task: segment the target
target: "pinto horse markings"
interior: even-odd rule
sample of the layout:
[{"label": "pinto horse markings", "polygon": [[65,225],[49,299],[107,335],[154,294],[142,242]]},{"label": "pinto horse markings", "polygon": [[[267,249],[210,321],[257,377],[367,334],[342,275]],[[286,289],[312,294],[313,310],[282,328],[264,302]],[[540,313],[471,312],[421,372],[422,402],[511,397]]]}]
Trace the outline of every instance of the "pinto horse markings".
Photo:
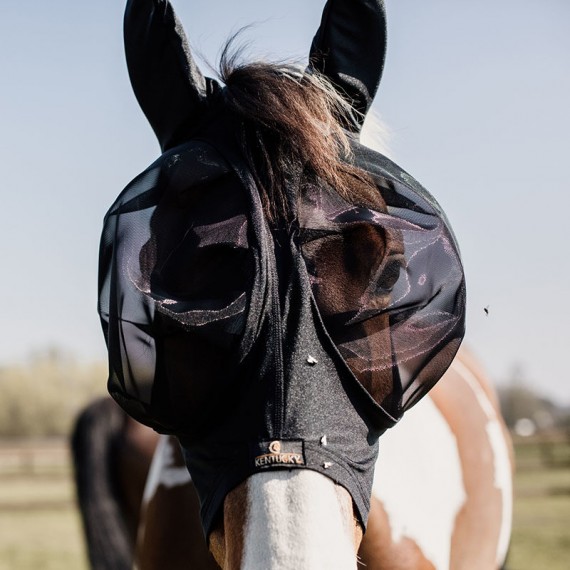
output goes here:
[{"label": "pinto horse markings", "polygon": [[[374,496],[379,499],[388,518],[393,542],[398,543],[405,537],[411,538],[436,568],[454,568],[460,566],[461,560],[470,559],[472,549],[477,549],[478,568],[498,568],[506,558],[511,526],[512,498],[512,461],[509,438],[489,385],[469,353],[462,350],[438,386],[433,389],[428,399],[410,410],[397,429],[386,433],[380,440],[380,452],[373,489]],[[390,459],[398,461],[399,469],[392,468]]]},{"label": "pinto horse markings", "polygon": [[[508,435],[498,411],[491,386],[469,354],[463,349],[450,369],[430,394],[404,417],[400,424],[382,436],[373,489],[372,506],[367,531],[360,545],[359,556],[368,570],[417,570],[425,568],[444,570],[466,567],[482,570],[493,570],[501,567],[506,557],[511,525],[512,495],[512,460]],[[263,525],[254,522],[252,530],[248,515],[233,514],[245,538],[243,554],[261,549],[266,540],[261,532]],[[255,485],[245,492],[248,502],[254,500],[260,486]],[[300,537],[295,543],[284,546],[283,551],[301,548]],[[304,529],[310,543],[317,530]],[[336,544],[331,536],[329,550]],[[321,525],[327,523],[327,517],[322,516]],[[312,506],[317,512],[320,507],[318,502]],[[166,543],[153,548],[167,548]],[[248,568],[263,567],[243,565]]]},{"label": "pinto horse markings", "polygon": [[[368,527],[359,548],[359,557],[369,570],[403,570],[473,568],[480,570],[497,570],[505,561],[510,533],[512,502],[512,459],[509,440],[492,390],[475,360],[463,349],[450,369],[430,395],[410,411],[398,426],[383,436],[375,475]],[[134,552],[139,570],[160,570],[192,567],[201,570],[219,568],[212,558],[204,539],[198,516],[199,503],[176,439],[157,435],[139,424],[138,446],[145,440],[144,452],[150,465],[150,439],[158,440],[145,490],[136,548]],[[236,568],[257,550],[267,551],[263,538],[248,517],[253,501],[263,499],[255,490],[263,487],[244,483],[238,495],[232,497],[235,523],[232,534],[239,537],[239,551],[227,567]],[[131,463],[122,466],[120,480],[125,482],[139,477]],[[351,534],[352,512],[345,514],[343,540],[354,541]],[[132,439],[133,425],[128,430],[106,437]],[[125,518],[132,517],[129,504],[118,500]],[[86,521],[86,525],[106,525],[113,522],[100,517],[96,520]],[[282,479],[289,469],[262,474],[270,479],[272,474]],[[120,465],[121,447],[116,445],[113,465]],[[298,553],[302,551],[297,535],[295,544],[284,547]],[[338,497],[339,505],[343,504],[342,488],[328,497]],[[322,514],[327,505],[315,505],[313,511]],[[305,532],[310,552],[312,537]],[[279,507],[271,506],[273,516],[279,513]],[[328,521],[321,519],[320,527],[325,528]],[[329,536],[330,547],[337,538]],[[137,469],[147,469],[139,461]],[[283,496],[282,504],[292,501]],[[296,524],[300,530],[306,530],[302,524]]]}]

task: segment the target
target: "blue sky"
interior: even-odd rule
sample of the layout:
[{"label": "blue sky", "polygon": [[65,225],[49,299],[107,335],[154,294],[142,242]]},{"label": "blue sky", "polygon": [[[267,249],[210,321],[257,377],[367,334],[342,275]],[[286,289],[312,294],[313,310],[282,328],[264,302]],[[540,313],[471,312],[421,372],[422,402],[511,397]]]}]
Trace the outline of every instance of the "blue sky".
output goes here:
[{"label": "blue sky", "polygon": [[[570,381],[566,359],[570,349],[569,188],[567,171],[570,139],[570,4],[565,0],[481,0],[475,3],[450,0],[388,0],[389,44],[384,78],[374,107],[391,129],[392,156],[435,195],[447,211],[460,241],[468,280],[468,342],[497,381],[506,381],[517,367],[531,386],[562,402],[570,403]],[[56,345],[86,360],[104,358],[104,345],[96,313],[97,250],[102,217],[117,193],[158,155],[158,146],[130,90],[122,49],[122,0],[76,1],[3,0],[0,9],[0,143],[2,171],[0,221],[1,243],[0,365],[23,359],[32,351]],[[325,2],[309,0],[283,2],[212,0],[208,2],[176,0],[175,5],[194,47],[212,63],[223,40],[244,24],[258,23],[246,36],[254,43],[252,54],[304,59]]]}]

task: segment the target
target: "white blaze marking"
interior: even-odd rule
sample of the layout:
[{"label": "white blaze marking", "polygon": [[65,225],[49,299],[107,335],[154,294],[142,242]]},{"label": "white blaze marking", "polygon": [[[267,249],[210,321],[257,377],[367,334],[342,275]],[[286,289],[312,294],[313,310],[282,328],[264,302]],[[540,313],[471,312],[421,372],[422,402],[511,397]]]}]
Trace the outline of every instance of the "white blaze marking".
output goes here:
[{"label": "white blaze marking", "polygon": [[494,407],[474,375],[464,364],[456,360],[453,365],[457,373],[461,375],[472,390],[488,419],[486,430],[493,453],[494,465],[494,486],[502,493],[502,518],[496,558],[498,567],[503,563],[506,557],[510,541],[512,520],[512,474],[510,460],[510,454],[503,430],[498,418]]},{"label": "white blaze marking", "polygon": [[353,540],[352,511],[343,512],[337,489],[333,481],[315,471],[300,470],[263,472],[252,476],[248,481],[248,504],[247,523],[244,536],[243,570],[297,570],[303,568],[314,570],[356,570],[356,555]]},{"label": "white blaze marking", "polygon": [[174,461],[173,450],[168,436],[161,435],[153,457],[145,485],[143,497],[143,504],[147,504],[156,492],[160,485],[170,488],[183,485],[192,480],[186,468],[186,467],[175,466]]},{"label": "white blaze marking", "polygon": [[398,542],[404,537],[408,537],[416,543],[427,559],[431,561],[437,570],[449,570],[451,542],[456,517],[466,500],[461,464],[456,439],[445,419],[430,397],[426,397],[407,412],[399,424],[381,436],[379,456],[376,466],[373,488],[373,495],[380,499],[388,515],[394,542]]}]

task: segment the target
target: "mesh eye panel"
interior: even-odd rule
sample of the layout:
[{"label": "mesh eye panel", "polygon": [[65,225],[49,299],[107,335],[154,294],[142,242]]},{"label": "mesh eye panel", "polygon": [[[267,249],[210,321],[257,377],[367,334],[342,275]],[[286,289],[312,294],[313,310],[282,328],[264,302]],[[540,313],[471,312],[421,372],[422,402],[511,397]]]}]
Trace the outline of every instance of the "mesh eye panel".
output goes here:
[{"label": "mesh eye panel", "polygon": [[135,414],[166,432],[184,424],[186,429],[202,429],[210,423],[209,403],[220,406],[218,394],[235,376],[236,358],[235,354],[244,330],[253,271],[249,239],[246,196],[235,175],[221,157],[206,144],[195,143],[179,153],[173,154],[132,182],[120,196],[107,215],[101,250],[102,270],[100,276],[100,311],[110,349],[110,390],[137,401],[146,409],[143,415]]},{"label": "mesh eye panel", "polygon": [[412,195],[409,187],[396,180],[384,178],[376,180],[383,191],[373,208],[351,205],[327,187],[310,186],[305,189],[301,203],[300,216],[302,250],[310,277],[314,296],[332,340],[356,377],[380,406],[396,419],[438,380],[429,366],[433,359],[452,356],[458,348],[463,322],[464,286],[460,260],[453,239],[435,205],[419,195]]}]

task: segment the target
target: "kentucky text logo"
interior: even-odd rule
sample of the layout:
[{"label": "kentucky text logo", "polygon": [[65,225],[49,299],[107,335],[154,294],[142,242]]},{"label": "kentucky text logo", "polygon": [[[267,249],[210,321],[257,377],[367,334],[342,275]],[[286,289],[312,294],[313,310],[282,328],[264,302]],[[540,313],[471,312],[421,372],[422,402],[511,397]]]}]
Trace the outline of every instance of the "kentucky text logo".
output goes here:
[{"label": "kentucky text logo", "polygon": [[255,457],[255,467],[264,467],[274,465],[304,465],[304,459],[302,453],[286,452],[282,452],[281,442],[277,441],[274,441],[269,444],[268,449],[270,453]]}]

